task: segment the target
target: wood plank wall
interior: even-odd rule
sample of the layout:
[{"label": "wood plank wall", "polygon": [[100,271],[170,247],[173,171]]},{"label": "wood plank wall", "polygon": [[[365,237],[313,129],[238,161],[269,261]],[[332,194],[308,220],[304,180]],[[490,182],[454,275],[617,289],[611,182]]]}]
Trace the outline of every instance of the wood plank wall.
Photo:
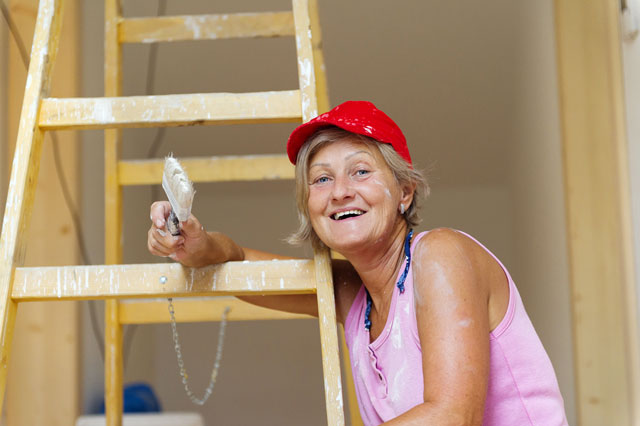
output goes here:
[{"label": "wood plank wall", "polygon": [[558,69],[564,158],[564,168],[574,334],[574,366],[576,373],[576,396],[578,423],[583,426],[610,425],[639,425],[638,412],[640,405],[638,398],[639,372],[637,314],[634,271],[626,132],[619,18],[620,1],[616,0],[555,0]]}]

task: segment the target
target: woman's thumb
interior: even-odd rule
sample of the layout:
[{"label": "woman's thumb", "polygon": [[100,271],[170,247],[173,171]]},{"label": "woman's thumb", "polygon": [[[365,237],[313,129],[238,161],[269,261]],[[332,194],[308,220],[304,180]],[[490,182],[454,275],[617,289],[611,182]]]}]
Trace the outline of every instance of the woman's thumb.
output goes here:
[{"label": "woman's thumb", "polygon": [[191,215],[186,221],[180,223],[180,227],[182,232],[185,237],[196,237],[199,233],[203,232],[203,227],[195,216]]}]

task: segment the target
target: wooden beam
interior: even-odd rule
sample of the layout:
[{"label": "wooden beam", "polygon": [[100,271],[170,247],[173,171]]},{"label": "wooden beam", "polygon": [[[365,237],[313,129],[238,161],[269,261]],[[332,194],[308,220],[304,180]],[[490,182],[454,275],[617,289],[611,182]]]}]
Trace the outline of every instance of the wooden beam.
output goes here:
[{"label": "wooden beam", "polygon": [[123,394],[123,374],[124,370],[123,351],[123,326],[118,322],[119,310],[119,305],[117,300],[107,300],[105,304],[105,397],[106,415],[106,423],[110,426],[121,426],[123,422],[122,418],[124,405]]},{"label": "wooden beam", "polygon": [[[285,155],[253,155],[251,156],[234,156],[199,158],[181,158],[180,161],[193,182],[247,181],[293,179],[296,171]],[[120,185],[144,185],[161,183],[164,166],[164,160],[134,160],[132,161],[120,161],[118,168],[118,177]]]},{"label": "wooden beam", "polygon": [[585,426],[609,424],[622,425],[640,425],[638,388],[640,384],[637,317],[630,210],[628,167],[620,36],[619,31],[619,2],[614,0],[556,0],[555,5],[560,102],[563,138],[566,201],[574,331],[574,347],[578,424]]},{"label": "wooden beam", "polygon": [[[122,208],[122,189],[117,180],[117,169],[122,146],[122,129],[106,129],[104,135],[105,211],[105,264],[122,264],[122,232],[123,227]],[[107,426],[122,426],[123,402],[123,375],[124,367],[122,341],[123,343],[123,327],[118,321],[118,304],[116,300],[106,300],[105,305],[105,357],[105,422]],[[115,97],[122,95],[122,47],[119,41],[119,23],[122,18],[121,0],[105,0],[105,49],[104,84],[105,96]]]},{"label": "wooden beam", "polygon": [[217,14],[189,16],[148,17],[140,18],[123,18],[119,25],[120,43],[146,43],[167,42],[191,40],[208,40],[238,38],[294,36],[293,17],[292,12],[266,12],[258,13]]},{"label": "wooden beam", "polygon": [[[0,155],[0,215],[3,215],[6,195],[8,187],[9,162],[8,157],[8,117],[11,98],[9,94],[8,75],[8,71],[10,59],[0,62]],[[0,31],[0,52],[8,52],[8,42],[12,40],[8,36],[10,31]]]},{"label": "wooden beam", "polygon": [[248,93],[237,94],[225,93],[148,96],[114,97],[100,98],[71,98],[63,99],[49,98],[42,101],[39,123],[40,128],[48,130],[63,129],[105,129],[135,127],[160,127],[213,124],[288,122],[299,122],[301,117],[299,90],[289,91]]},{"label": "wooden beam", "polygon": [[[184,298],[172,300],[175,310],[175,317],[177,322],[207,322],[220,321],[226,307],[230,308],[227,318],[232,321],[272,320],[293,319],[308,319],[312,316],[284,312],[261,307],[247,303],[233,297],[224,296],[213,298]],[[164,323],[170,322],[167,298],[162,299],[143,299],[123,300],[119,306],[119,320],[121,324],[141,324]]]},{"label": "wooden beam", "polygon": [[50,86],[50,73],[56,57],[60,30],[60,1],[42,0],[39,7],[28,76],[17,135],[17,139],[0,241],[0,319],[1,323],[0,338],[0,408],[4,398],[17,307],[11,296],[15,267],[24,263],[27,238],[27,231],[33,208],[44,134],[37,128],[37,114],[41,97],[48,94]]},{"label": "wooden beam", "polygon": [[329,97],[327,80],[326,69],[322,47],[322,38],[319,14],[318,0],[309,0],[310,29],[316,84],[316,90],[319,113],[324,113],[331,109]]},{"label": "wooden beam", "polygon": [[313,260],[275,260],[254,262],[230,262],[198,269],[184,267],[179,264],[96,265],[88,266],[65,266],[22,268],[16,268],[12,298],[16,302],[46,300],[76,300],[154,297],[205,296],[232,294],[296,294],[315,293]]},{"label": "wooden beam", "polygon": [[302,121],[307,122],[318,115],[318,100],[316,90],[316,82],[314,60],[314,54],[310,37],[312,36],[309,10],[307,2],[302,0],[292,0],[295,28],[295,35],[297,52],[298,72],[300,92],[300,100],[302,107]]},{"label": "wooden beam", "polygon": [[[74,302],[52,303],[35,303],[19,306],[15,329],[6,401],[7,424],[25,426],[48,424],[68,425],[74,423],[81,411],[81,354],[80,305]],[[40,168],[27,240],[25,265],[75,264],[80,262],[79,249],[74,230],[74,224],[64,198],[54,159],[54,148],[58,150],[60,162],[73,208],[80,209],[80,162],[81,154],[79,133],[56,134],[57,148],[53,144],[52,135],[45,135],[40,162]],[[80,81],[77,77],[80,71],[80,9],[78,0],[65,0],[58,53],[51,78],[51,92],[53,96],[77,96],[80,92]],[[23,13],[37,9],[38,1],[20,1],[22,8],[13,9]],[[27,25],[21,21],[21,30],[33,34],[34,22]],[[51,383],[55,383],[57,392],[50,392]],[[25,41],[29,49],[31,35]],[[16,85],[17,75],[10,80]],[[20,89],[24,90],[26,84],[22,83]]]},{"label": "wooden beam", "polygon": [[[325,399],[328,425],[345,425],[341,374],[333,282],[329,249],[314,249],[315,278],[316,282],[321,344],[325,389]],[[316,89],[316,82],[309,5],[305,0],[292,0],[295,28],[295,33],[298,63],[298,72],[303,122],[307,122],[318,115],[318,99]]]},{"label": "wooden beam", "polygon": [[325,400],[329,425],[344,425],[344,405],[338,341],[334,291],[329,249],[316,249],[314,257],[316,283],[322,358],[325,384]]},{"label": "wooden beam", "polygon": [[362,420],[360,414],[355,387],[353,380],[353,372],[351,367],[350,358],[343,327],[340,327],[340,341],[344,375],[345,375],[346,391],[347,402],[350,410],[349,415],[351,426],[362,426],[364,425]]},{"label": "wooden beam", "polygon": [[[5,412],[7,425],[32,426],[47,424],[73,424],[80,412],[80,358],[79,305],[73,302],[53,303],[33,303],[19,307],[14,332],[14,340],[10,362]],[[79,262],[78,249],[71,218],[65,204],[55,166],[52,140],[45,136],[40,161],[40,169],[26,245],[25,265],[75,264]],[[64,7],[64,15],[60,38],[60,46],[52,76],[51,92],[68,96],[79,95],[80,83],[78,78],[80,41],[78,34],[80,9],[77,0],[66,0]],[[14,41],[9,39],[9,94],[8,101],[10,118],[7,122],[10,146],[15,144],[27,77],[27,73]],[[79,206],[79,134],[66,133],[57,135],[61,164],[73,205]],[[27,49],[31,47],[38,5],[38,0],[10,0],[9,7]],[[50,392],[50,383],[55,383],[57,392]]]}]

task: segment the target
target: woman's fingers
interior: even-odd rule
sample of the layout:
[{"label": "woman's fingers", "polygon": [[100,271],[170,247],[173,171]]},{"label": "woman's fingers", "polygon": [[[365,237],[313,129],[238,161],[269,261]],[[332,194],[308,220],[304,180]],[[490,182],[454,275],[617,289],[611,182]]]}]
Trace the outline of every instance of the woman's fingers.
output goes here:
[{"label": "woman's fingers", "polygon": [[150,208],[150,217],[152,224],[148,232],[148,251],[154,255],[166,257],[175,252],[184,244],[184,237],[180,236],[173,236],[165,229],[166,220],[171,210],[170,202],[165,201],[159,201],[153,203]]},{"label": "woman's fingers", "polygon": [[149,252],[154,255],[161,256],[168,256],[172,251],[172,249],[164,244],[158,240],[155,235],[158,229],[151,227],[148,232],[148,239],[147,243]]},{"label": "woman's fingers", "polygon": [[157,201],[152,204],[150,210],[150,218],[154,227],[161,229],[165,227],[166,219],[169,216],[171,209],[170,203],[167,201]]},{"label": "woman's fingers", "polygon": [[152,203],[150,210],[150,217],[152,224],[148,232],[148,239],[147,244],[149,252],[154,255],[168,257],[185,265],[189,266],[200,265],[202,261],[209,249],[208,244],[208,235],[199,221],[194,215],[190,215],[188,220],[180,223],[181,234],[177,236],[173,236],[166,230],[166,222],[171,210],[170,203],[163,201]]},{"label": "woman's fingers", "polygon": [[180,236],[173,236],[164,230],[152,226],[148,232],[148,249],[152,254],[162,256],[167,256],[181,248],[184,244],[184,237]]}]

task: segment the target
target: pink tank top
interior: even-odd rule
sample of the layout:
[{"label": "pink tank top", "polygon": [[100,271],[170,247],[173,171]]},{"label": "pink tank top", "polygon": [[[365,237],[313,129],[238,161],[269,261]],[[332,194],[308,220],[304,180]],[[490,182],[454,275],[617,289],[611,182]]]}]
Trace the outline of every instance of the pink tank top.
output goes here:
[{"label": "pink tank top", "polygon": [[[345,322],[345,334],[350,356],[356,392],[362,419],[365,425],[377,425],[394,418],[423,402],[423,389],[422,356],[414,307],[413,276],[410,270],[406,279],[404,294],[394,287],[388,318],[383,331],[375,341],[370,343],[370,336],[364,325],[366,293],[363,285],[359,291],[351,307]],[[514,283],[507,270],[498,259],[473,237],[461,232],[484,248],[499,263],[508,279],[510,295],[507,312],[498,326],[489,334],[490,344],[490,367],[483,425],[488,426],[514,426],[531,425],[550,426],[567,425],[563,401],[552,365],[530,321]],[[412,254],[416,244],[427,232],[417,234],[411,245]]]}]

